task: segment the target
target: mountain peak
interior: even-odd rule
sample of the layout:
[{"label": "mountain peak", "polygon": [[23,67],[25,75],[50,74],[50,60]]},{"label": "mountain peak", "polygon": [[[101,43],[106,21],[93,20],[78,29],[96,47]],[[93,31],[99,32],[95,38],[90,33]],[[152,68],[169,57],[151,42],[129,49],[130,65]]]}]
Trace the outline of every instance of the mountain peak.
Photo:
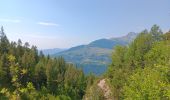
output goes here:
[{"label": "mountain peak", "polygon": [[136,37],[138,34],[134,32],[130,32],[125,36],[130,37]]},{"label": "mountain peak", "polygon": [[123,41],[127,43],[129,43],[135,39],[138,34],[138,33],[133,32],[129,32],[128,34],[121,37],[113,38],[110,39],[112,40]]},{"label": "mountain peak", "polygon": [[[115,46],[120,45],[124,46],[129,44],[130,42],[134,40],[137,35],[133,32],[131,32],[126,35],[121,37],[119,37],[110,39],[106,39],[104,38],[93,41],[86,45],[81,45],[74,47],[71,48],[65,51],[61,52],[58,53],[53,55],[53,57],[59,56],[63,56],[64,57],[66,61],[71,62],[82,66],[83,69],[85,73],[87,68],[88,70],[88,72],[92,72],[96,74],[99,74],[103,72],[106,68],[107,64],[111,62],[110,56]],[[96,72],[96,68],[98,69]]]}]

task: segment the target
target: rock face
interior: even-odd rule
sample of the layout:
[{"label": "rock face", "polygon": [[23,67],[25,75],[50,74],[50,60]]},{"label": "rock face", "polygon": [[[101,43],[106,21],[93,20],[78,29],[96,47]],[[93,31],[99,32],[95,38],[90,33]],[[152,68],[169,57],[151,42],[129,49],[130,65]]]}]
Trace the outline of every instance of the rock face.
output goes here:
[{"label": "rock face", "polygon": [[102,79],[102,81],[101,79],[97,85],[102,91],[104,95],[105,99],[106,100],[114,100],[114,99],[111,95],[111,93],[112,95],[111,90],[106,82],[106,79]]},{"label": "rock face", "polygon": [[97,80],[93,83],[94,84],[89,87],[88,88],[86,91],[86,93],[83,98],[83,100],[116,100],[118,99],[114,99],[113,94],[111,90],[111,87],[110,87],[108,79],[104,78],[103,79]]}]

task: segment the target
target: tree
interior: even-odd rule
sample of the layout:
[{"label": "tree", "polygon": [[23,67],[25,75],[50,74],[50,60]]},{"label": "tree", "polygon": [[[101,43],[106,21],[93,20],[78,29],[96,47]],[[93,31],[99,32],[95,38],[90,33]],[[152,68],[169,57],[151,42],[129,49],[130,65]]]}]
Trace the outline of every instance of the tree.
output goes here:
[{"label": "tree", "polygon": [[152,36],[154,41],[158,41],[162,40],[162,37],[163,33],[161,29],[160,30],[159,26],[155,25],[153,25],[150,31],[150,33]]},{"label": "tree", "polygon": [[147,67],[143,69],[139,69],[129,78],[127,83],[123,88],[124,93],[123,98],[126,100],[136,100],[140,99],[149,100],[169,100],[170,98],[170,84],[167,80],[167,75],[170,69],[168,66],[163,66],[157,65],[153,68],[154,67]]},{"label": "tree", "polygon": [[29,48],[29,46],[30,46],[28,42],[25,42],[24,46],[25,48]]},{"label": "tree", "polygon": [[164,38],[164,40],[170,40],[170,31],[168,32],[163,36]]},{"label": "tree", "polygon": [[49,89],[51,93],[57,94],[57,93],[60,89],[59,90],[60,85],[59,87],[60,84],[58,84],[64,81],[64,75],[61,74],[62,73],[64,74],[65,70],[60,70],[62,66],[64,69],[65,65],[65,61],[62,60],[64,59],[57,58],[59,59],[56,59],[52,60],[54,59],[49,59],[46,67],[47,84],[47,88]]},{"label": "tree", "polygon": [[[169,58],[169,54],[168,56],[170,50],[168,48],[169,43],[167,41],[163,41],[163,43],[161,43],[162,39],[162,33],[158,26],[156,25],[154,25],[149,33],[147,30],[142,31],[136,38],[128,47],[123,47],[119,46],[115,48],[113,53],[112,56],[112,62],[108,69],[107,73],[107,77],[108,77],[113,87],[114,98],[120,99],[121,97],[124,93],[122,90],[125,84],[127,84],[127,81],[129,77],[135,73],[139,69],[145,69],[146,65],[147,66],[153,67],[154,64],[167,65],[164,63],[167,63]],[[165,44],[166,42],[166,46],[161,44]]]},{"label": "tree", "polygon": [[127,47],[119,46],[117,46],[114,50],[114,51],[112,55],[112,61],[111,65],[110,65],[107,73],[111,83],[113,87],[114,92],[115,90],[114,94],[114,98],[119,98],[121,90],[121,89],[126,81],[127,75],[128,77],[128,72],[129,70],[125,64],[125,56],[127,52]]},{"label": "tree", "polygon": [[3,53],[7,53],[8,52],[9,40],[8,40],[4,31],[3,27],[1,27],[0,36],[0,52]]},{"label": "tree", "polygon": [[52,58],[49,56],[45,56],[41,51],[39,54],[36,46],[31,46],[31,49],[29,43],[27,42],[23,45],[22,46],[22,41],[19,39],[17,43],[15,42],[9,42],[4,32],[3,28],[2,26],[0,33],[0,99],[4,100],[8,99],[13,100],[23,100],[46,99],[44,100],[55,99],[60,100],[81,99],[85,93],[84,91],[87,85],[86,84],[86,78],[83,72],[82,71],[77,69],[73,64],[69,64],[65,62],[65,60],[61,57],[56,58]]},{"label": "tree", "polygon": [[126,61],[129,67],[131,67],[132,71],[133,70],[138,67],[140,67],[144,68],[145,65],[144,56],[151,48],[152,46],[152,42],[153,44],[151,34],[146,33],[146,31],[142,31],[144,32],[141,32],[131,44],[130,44],[127,55],[126,56]]},{"label": "tree", "polygon": [[163,65],[167,65],[169,61],[170,57],[169,53],[170,55],[170,45],[169,47],[170,43],[169,41],[160,41],[162,42],[157,42],[157,43],[153,45],[152,49],[143,57],[145,57],[145,61],[147,65],[147,66],[151,66],[151,67],[155,65],[156,64]]},{"label": "tree", "polygon": [[7,81],[6,80],[8,79],[5,78],[7,74],[4,69],[2,65],[3,65],[3,61],[1,60],[0,60],[0,88],[1,88],[5,85]]},{"label": "tree", "polygon": [[42,86],[46,86],[47,77],[46,76],[46,71],[45,73],[46,68],[45,68],[47,64],[47,60],[45,58],[43,59],[44,58],[40,59],[40,60],[35,67],[35,73],[34,71],[35,75],[34,77],[35,81],[34,83],[37,89],[40,90]]},{"label": "tree", "polygon": [[0,68],[1,72],[0,70],[1,73],[0,74],[2,75],[2,79],[0,83],[2,86],[3,87],[7,87],[11,85],[10,82],[11,77],[9,73],[9,64],[8,66],[9,62],[8,59],[8,55],[9,54],[5,53],[4,54],[0,56]]},{"label": "tree", "polygon": [[73,99],[81,99],[83,97],[85,88],[86,88],[86,84],[85,77],[82,71],[81,70],[77,70],[74,65],[70,64],[68,65],[67,66],[67,67],[64,78],[65,78],[64,81],[65,93]]}]

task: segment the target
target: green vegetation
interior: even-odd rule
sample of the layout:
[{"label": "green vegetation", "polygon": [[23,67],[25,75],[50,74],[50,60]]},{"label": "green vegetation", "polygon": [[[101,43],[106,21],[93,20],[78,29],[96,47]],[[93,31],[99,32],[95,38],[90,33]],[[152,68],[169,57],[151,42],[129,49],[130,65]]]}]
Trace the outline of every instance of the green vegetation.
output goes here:
[{"label": "green vegetation", "polygon": [[[116,46],[112,54],[112,62],[104,76],[93,83],[86,91],[87,91],[86,98],[91,98],[95,97],[98,100],[108,99],[108,96],[106,96],[102,95],[108,93],[105,91],[101,91],[99,86],[96,86],[99,84],[98,80],[107,80],[107,83],[102,84],[106,86],[111,90],[109,100],[115,99],[113,100],[165,100],[169,100],[170,98],[170,32],[163,34],[159,26],[155,25],[154,25],[149,32],[146,30],[142,31],[136,38],[132,43],[127,46]],[[93,93],[97,94],[99,94],[94,96]]]},{"label": "green vegetation", "polygon": [[18,42],[9,42],[4,32],[3,28],[2,26],[0,33],[0,100],[35,100],[39,99],[46,100],[78,100],[82,99],[88,82],[87,78],[81,70],[76,69],[76,68],[77,67],[72,64],[66,63],[64,59],[62,57],[54,58],[50,58],[49,56],[45,57],[41,51],[38,55],[38,49],[34,46],[30,47],[29,43],[22,44],[21,40],[18,40]]},{"label": "green vegetation", "polygon": [[132,43],[128,46],[117,46],[114,51],[112,55],[112,63],[109,67],[108,72],[107,70],[106,76],[110,81],[113,94],[115,99],[136,100],[169,100],[170,98],[170,42],[169,35],[170,37],[170,32],[163,34],[160,28],[156,25],[154,25],[149,32],[146,30],[142,31]]},{"label": "green vegetation", "polygon": [[109,67],[107,71],[103,76],[97,77],[91,74],[85,76],[82,70],[77,69],[77,66],[66,62],[62,57],[55,58],[51,58],[48,56],[44,56],[42,52],[38,53],[38,52],[35,46],[30,47],[29,43],[22,44],[21,40],[18,40],[18,42],[9,42],[6,36],[2,26],[0,33],[0,100],[35,100],[39,99],[44,100],[82,100],[80,99],[89,100],[103,100],[107,99],[122,100],[169,100],[170,98],[170,32],[163,34],[159,26],[155,25],[149,31],[145,30],[140,33],[133,42],[126,46],[116,46],[113,51],[111,58],[112,58],[112,62]]},{"label": "green vegetation", "polygon": [[[100,39],[93,41],[90,43],[86,45],[82,45],[70,48],[70,49],[51,55],[54,57],[63,56],[66,61],[74,63],[79,65],[83,67],[83,72],[84,70],[85,74],[88,74],[88,72],[92,72],[97,75],[99,75],[103,74],[106,70],[107,66],[111,63],[111,57],[112,49],[118,45],[124,45],[124,46],[129,44],[130,42],[134,40],[137,35],[137,33],[136,33],[131,32],[126,35],[121,37],[120,37],[108,39]],[[89,71],[86,71],[87,70]]]}]

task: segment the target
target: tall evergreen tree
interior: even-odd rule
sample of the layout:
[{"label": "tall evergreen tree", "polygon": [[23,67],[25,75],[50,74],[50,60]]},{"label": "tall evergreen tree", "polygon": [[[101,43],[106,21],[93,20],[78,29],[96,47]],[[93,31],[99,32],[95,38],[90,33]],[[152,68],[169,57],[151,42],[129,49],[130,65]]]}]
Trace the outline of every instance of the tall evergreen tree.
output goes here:
[{"label": "tall evergreen tree", "polygon": [[163,39],[162,38],[163,33],[161,29],[160,30],[159,26],[155,25],[153,25],[150,31],[150,35],[151,34],[153,38],[151,38],[155,41],[159,41]]},{"label": "tall evergreen tree", "polygon": [[8,52],[9,40],[8,40],[3,28],[4,27],[1,27],[0,36],[0,52],[3,53],[7,53]]}]

